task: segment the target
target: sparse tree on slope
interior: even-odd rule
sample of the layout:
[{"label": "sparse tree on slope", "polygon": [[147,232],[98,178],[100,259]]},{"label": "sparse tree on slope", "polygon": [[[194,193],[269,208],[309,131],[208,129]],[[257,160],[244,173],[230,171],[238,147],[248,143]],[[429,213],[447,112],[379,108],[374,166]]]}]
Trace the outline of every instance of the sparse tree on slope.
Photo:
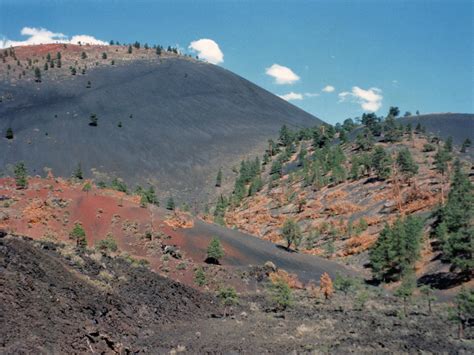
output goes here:
[{"label": "sparse tree on slope", "polygon": [[216,264],[220,264],[220,259],[224,257],[225,254],[220,242],[216,237],[213,237],[207,249],[207,256],[206,261],[210,263]]},{"label": "sparse tree on slope", "polygon": [[284,223],[282,230],[282,235],[285,240],[286,240],[288,250],[293,244],[297,249],[301,241],[302,237],[299,225],[293,220],[291,219],[287,219]]},{"label": "sparse tree on slope", "polygon": [[222,183],[222,169],[219,169],[216,179],[216,181],[215,186],[217,187],[221,187]]},{"label": "sparse tree on slope", "polygon": [[16,164],[14,170],[14,174],[15,178],[16,186],[19,189],[26,189],[28,186],[27,174],[27,170],[25,165],[23,162],[19,162],[21,163]]}]

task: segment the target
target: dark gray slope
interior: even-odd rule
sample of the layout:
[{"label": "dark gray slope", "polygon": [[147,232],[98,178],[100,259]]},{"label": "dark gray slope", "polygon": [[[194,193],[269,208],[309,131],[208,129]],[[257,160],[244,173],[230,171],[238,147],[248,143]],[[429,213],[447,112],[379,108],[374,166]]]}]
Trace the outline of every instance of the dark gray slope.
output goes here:
[{"label": "dark gray slope", "polygon": [[470,138],[474,143],[474,114],[448,113],[437,113],[435,114],[430,114],[404,117],[399,119],[405,124],[411,122],[414,128],[419,123],[426,128],[428,132],[438,135],[440,138],[445,139],[451,136],[455,144],[460,145],[466,138]]},{"label": "dark gray slope", "polygon": [[263,265],[266,261],[271,261],[278,267],[292,273],[296,274],[301,281],[307,282],[311,280],[319,280],[320,276],[326,272],[333,278],[339,273],[346,274],[352,274],[351,270],[335,262],[316,256],[294,252],[288,252],[272,242],[260,239],[237,230],[233,230],[212,224],[208,224],[198,220],[196,220],[193,228],[182,230],[186,237],[186,250],[190,252],[194,250],[200,250],[201,254],[205,255],[206,248],[212,237],[216,237],[220,239],[225,249],[228,251],[223,261],[224,264],[242,267],[250,265]]},{"label": "dark gray slope", "polygon": [[[0,103],[0,171],[21,160],[26,162],[32,174],[43,174],[43,167],[51,167],[56,175],[69,176],[80,161],[87,176],[92,176],[91,168],[108,175],[120,177],[130,184],[152,182],[162,191],[168,191],[180,200],[203,200],[211,190],[219,166],[229,167],[243,156],[261,148],[269,137],[274,136],[283,123],[295,127],[316,125],[322,121],[246,80],[220,67],[185,59],[166,59],[161,62],[142,62],[91,70],[86,74],[59,81],[48,79],[40,83],[22,83],[15,86],[0,83],[0,95],[11,94],[13,98]],[[99,119],[98,127],[88,126],[90,113],[96,113]],[[16,134],[11,142],[4,138],[5,130],[11,126]],[[92,88],[86,89],[87,80],[92,82]],[[123,128],[117,127],[120,120]]]}]

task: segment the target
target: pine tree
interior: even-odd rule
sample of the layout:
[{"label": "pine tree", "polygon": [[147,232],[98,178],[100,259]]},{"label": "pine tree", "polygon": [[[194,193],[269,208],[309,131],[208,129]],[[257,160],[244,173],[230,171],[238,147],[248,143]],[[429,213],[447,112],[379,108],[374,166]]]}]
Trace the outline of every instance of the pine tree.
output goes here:
[{"label": "pine tree", "polygon": [[131,45],[129,45],[128,48],[128,54],[131,54],[133,50]]},{"label": "pine tree", "polygon": [[22,162],[20,162],[15,165],[14,172],[16,187],[19,189],[26,189],[28,186],[27,174],[27,170],[25,164]]},{"label": "pine tree", "polygon": [[10,139],[10,140],[14,138],[14,134],[12,129],[10,126],[6,131],[5,137],[6,139]]},{"label": "pine tree", "polygon": [[467,138],[463,141],[460,152],[462,153],[466,153],[469,147],[471,147],[472,142],[471,141],[469,138]]},{"label": "pine tree", "polygon": [[90,119],[89,126],[93,126],[94,127],[98,126],[98,118],[96,114],[93,113],[90,115]]},{"label": "pine tree", "polygon": [[391,167],[392,161],[389,154],[385,150],[382,146],[376,146],[372,154],[371,160],[372,164],[372,168],[374,169],[375,173],[379,179],[384,180],[390,177],[391,171]]},{"label": "pine tree", "polygon": [[35,67],[34,72],[35,76],[35,80],[36,82],[40,82],[42,81],[41,78],[41,70],[37,67]]},{"label": "pine tree", "polygon": [[166,204],[166,209],[170,210],[174,210],[175,208],[175,203],[173,198],[171,197],[169,197]]},{"label": "pine tree", "polygon": [[81,54],[81,59],[84,59],[82,60],[87,59],[87,54],[83,51]]},{"label": "pine tree", "polygon": [[407,304],[413,293],[416,287],[416,278],[415,274],[413,270],[407,270],[403,275],[401,284],[395,292],[395,296],[402,298],[403,302],[403,310],[404,316],[407,316]]},{"label": "pine tree", "polygon": [[286,240],[288,250],[293,244],[297,250],[302,238],[302,236],[301,231],[299,226],[295,221],[291,219],[287,219],[284,223],[282,229],[282,236],[284,240]]},{"label": "pine tree", "polygon": [[224,223],[224,218],[227,207],[227,201],[225,197],[221,194],[218,199],[216,205],[214,212],[215,222],[223,225]]},{"label": "pine tree", "polygon": [[276,308],[283,311],[287,309],[293,302],[292,292],[290,287],[284,279],[280,277],[275,282],[270,285],[270,291],[272,296],[272,300],[276,303]]},{"label": "pine tree", "polygon": [[216,179],[216,181],[215,186],[217,187],[221,187],[222,185],[222,169],[219,169]]},{"label": "pine tree", "polygon": [[459,339],[464,338],[464,330],[470,319],[474,313],[474,289],[468,289],[463,286],[458,294],[455,299],[455,305],[450,311],[450,320],[458,324],[458,333]]},{"label": "pine tree", "polygon": [[474,262],[473,258],[474,250],[474,227],[472,223],[474,216],[474,187],[469,178],[462,170],[461,162],[458,159],[454,164],[454,169],[453,176],[447,202],[440,212],[439,225],[443,223],[446,225],[446,234],[443,246],[444,259],[451,262],[453,267],[468,275],[474,268]]},{"label": "pine tree", "polygon": [[453,139],[450,135],[450,138],[449,136],[445,143],[444,148],[448,153],[451,153],[453,150]]},{"label": "pine tree", "polygon": [[412,267],[419,256],[423,227],[422,221],[415,216],[410,216],[405,219],[398,218],[392,226],[386,225],[380,233],[378,238],[374,246],[369,253],[371,265],[375,278],[382,280],[398,279],[403,274]]},{"label": "pine tree", "polygon": [[270,174],[274,179],[279,178],[281,178],[282,174],[282,163],[280,159],[276,159],[273,163],[270,169]]},{"label": "pine tree", "polygon": [[448,162],[451,158],[447,150],[439,148],[438,149],[438,150],[434,157],[434,163],[436,171],[442,174],[443,176],[448,170]]},{"label": "pine tree", "polygon": [[81,180],[83,179],[83,175],[81,163],[78,163],[78,164],[73,174],[73,177],[77,179]]},{"label": "pine tree", "polygon": [[356,139],[356,143],[357,149],[365,151],[368,151],[372,149],[374,145],[374,139],[373,135],[370,130],[366,129],[364,129],[363,133],[357,135]]},{"label": "pine tree", "polygon": [[221,245],[220,240],[215,237],[213,237],[207,249],[207,255],[206,262],[216,264],[220,264],[219,260],[224,257],[225,253],[224,250]]},{"label": "pine tree", "polygon": [[432,302],[436,300],[436,296],[435,298],[433,294],[433,289],[428,285],[422,285],[419,289],[421,294],[426,301],[428,306],[428,311],[430,315],[432,312]]},{"label": "pine tree", "polygon": [[413,176],[417,174],[418,170],[418,165],[414,160],[410,152],[407,148],[405,148],[399,151],[397,158],[397,164],[399,168],[401,173],[408,179],[412,178]]},{"label": "pine tree", "polygon": [[104,52],[102,54],[102,59],[105,59],[103,60],[107,59],[107,54],[108,53]]},{"label": "pine tree", "polygon": [[293,136],[292,132],[288,129],[286,125],[283,125],[280,130],[279,137],[279,139],[282,145],[285,146],[289,146],[293,141]]},{"label": "pine tree", "polygon": [[76,246],[81,249],[87,247],[87,242],[86,235],[85,231],[80,223],[76,222],[73,229],[69,234],[70,238],[76,241]]}]

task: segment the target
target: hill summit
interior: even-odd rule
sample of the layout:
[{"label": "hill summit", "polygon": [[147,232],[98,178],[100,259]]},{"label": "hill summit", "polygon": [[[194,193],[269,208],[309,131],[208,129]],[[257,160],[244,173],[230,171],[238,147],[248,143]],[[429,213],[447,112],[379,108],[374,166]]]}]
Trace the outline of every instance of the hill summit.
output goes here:
[{"label": "hill summit", "polygon": [[[306,127],[321,124],[318,119],[237,75],[223,68],[166,51],[158,56],[155,49],[135,49],[129,54],[126,46],[98,46],[47,45],[47,49],[37,46],[16,49],[4,58],[6,62],[0,63],[3,80],[0,84],[0,129],[2,133],[0,149],[5,152],[0,158],[0,165],[7,167],[23,160],[31,172],[42,175],[45,168],[51,168],[56,175],[69,176],[80,165],[85,177],[93,177],[98,181],[109,181],[114,178],[121,178],[130,186],[151,184],[181,201],[203,201],[214,189],[207,190],[221,166],[226,177],[233,165],[244,156],[260,150],[268,137],[275,136],[283,123],[293,127]],[[5,138],[9,127],[13,133],[12,139]],[[62,58],[61,68],[57,68],[58,56]],[[34,76],[39,70],[41,79]]]}]

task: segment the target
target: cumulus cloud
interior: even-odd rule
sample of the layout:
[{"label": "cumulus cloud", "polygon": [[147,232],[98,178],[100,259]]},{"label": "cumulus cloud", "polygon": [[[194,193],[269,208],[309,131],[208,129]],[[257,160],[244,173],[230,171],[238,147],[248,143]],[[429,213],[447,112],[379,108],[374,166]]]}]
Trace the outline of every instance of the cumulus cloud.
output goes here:
[{"label": "cumulus cloud", "polygon": [[328,85],[326,86],[322,89],[323,92],[330,93],[335,91],[335,90],[334,86]]},{"label": "cumulus cloud", "polygon": [[208,62],[214,64],[218,64],[223,62],[224,55],[218,45],[214,40],[210,39],[201,39],[191,42],[188,48],[193,51],[197,52],[198,56]]},{"label": "cumulus cloud", "polygon": [[305,98],[310,98],[319,96],[319,93],[309,93],[311,92],[303,93],[299,93],[292,92],[282,95],[277,95],[281,98],[287,101],[296,100],[302,100]]},{"label": "cumulus cloud", "polygon": [[382,105],[382,98],[383,100],[382,91],[380,89],[373,87],[369,89],[365,90],[359,87],[354,86],[350,92],[342,92],[338,95],[341,102],[348,100],[352,102],[360,104],[363,110],[371,112],[375,112],[379,110]]},{"label": "cumulus cloud", "polygon": [[281,98],[287,101],[296,100],[303,100],[303,94],[299,93],[292,92],[282,95],[277,95]]},{"label": "cumulus cloud", "polygon": [[300,80],[300,77],[296,74],[289,68],[278,64],[274,64],[270,67],[266,69],[266,74],[274,78],[276,84],[292,84]]},{"label": "cumulus cloud", "polygon": [[71,43],[76,44],[80,41],[81,43],[107,45],[108,43],[97,39],[92,36],[88,35],[76,35],[69,39],[65,34],[58,32],[53,32],[44,28],[24,27],[20,32],[22,36],[28,37],[22,41],[18,41],[10,40],[5,38],[0,41],[0,48],[5,48],[13,46],[20,46],[41,44],[58,43]]}]

